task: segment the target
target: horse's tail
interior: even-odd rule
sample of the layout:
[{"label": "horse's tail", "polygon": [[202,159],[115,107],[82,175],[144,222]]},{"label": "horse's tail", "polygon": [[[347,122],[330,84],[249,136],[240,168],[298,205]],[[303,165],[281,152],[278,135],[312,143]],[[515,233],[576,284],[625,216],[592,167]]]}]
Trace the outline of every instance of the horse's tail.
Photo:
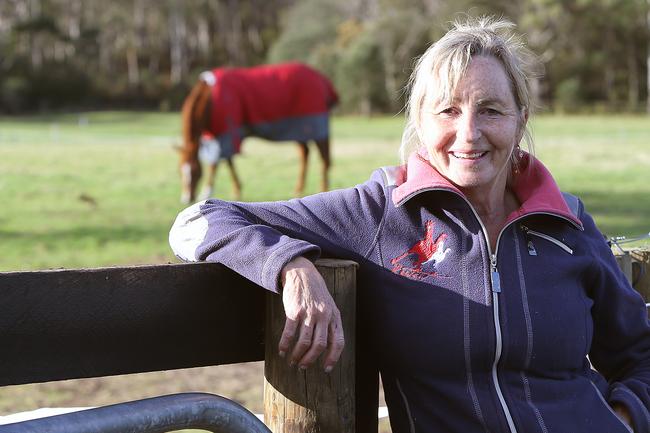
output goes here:
[{"label": "horse's tail", "polygon": [[183,103],[182,113],[183,152],[185,161],[198,158],[199,141],[201,134],[209,128],[211,87],[202,80],[198,80]]}]

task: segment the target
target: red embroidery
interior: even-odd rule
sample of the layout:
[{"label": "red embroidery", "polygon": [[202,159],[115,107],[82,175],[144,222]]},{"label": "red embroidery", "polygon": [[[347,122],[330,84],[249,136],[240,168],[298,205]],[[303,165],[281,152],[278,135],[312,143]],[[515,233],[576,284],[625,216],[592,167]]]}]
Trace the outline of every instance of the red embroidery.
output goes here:
[{"label": "red embroidery", "polygon": [[[391,260],[391,264],[393,265],[392,272],[414,279],[422,280],[428,277],[434,277],[438,274],[434,271],[428,272],[422,269],[422,266],[430,263],[434,265],[442,262],[450,249],[444,249],[444,243],[447,237],[445,233],[440,234],[434,241],[434,221],[426,221],[424,238],[419,241],[403,254]],[[414,255],[414,260],[409,260],[412,266],[406,266],[407,258]]]}]

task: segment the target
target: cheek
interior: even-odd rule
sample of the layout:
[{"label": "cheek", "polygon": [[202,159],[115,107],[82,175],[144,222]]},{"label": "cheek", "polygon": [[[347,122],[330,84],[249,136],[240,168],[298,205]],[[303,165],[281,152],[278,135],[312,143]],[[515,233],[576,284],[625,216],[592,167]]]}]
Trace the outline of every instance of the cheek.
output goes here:
[{"label": "cheek", "polygon": [[422,125],[422,138],[423,143],[430,152],[443,150],[448,147],[453,136],[451,129],[442,125],[437,122],[429,120]]},{"label": "cheek", "polygon": [[521,136],[521,132],[517,126],[510,123],[506,124],[494,125],[494,127],[490,129],[489,137],[492,144],[499,149],[510,150],[520,141]]}]

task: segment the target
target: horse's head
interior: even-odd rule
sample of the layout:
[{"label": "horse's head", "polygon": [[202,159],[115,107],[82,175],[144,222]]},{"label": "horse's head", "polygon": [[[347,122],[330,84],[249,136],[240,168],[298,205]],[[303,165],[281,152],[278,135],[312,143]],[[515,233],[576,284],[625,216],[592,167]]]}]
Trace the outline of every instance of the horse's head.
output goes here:
[{"label": "horse's head", "polygon": [[195,200],[197,187],[202,173],[201,166],[198,155],[199,151],[201,134],[208,129],[208,124],[210,109],[211,88],[202,80],[199,80],[192,89],[192,90],[183,103],[182,112],[183,145],[180,151],[180,167],[182,190],[181,201],[187,205]]},{"label": "horse's head", "polygon": [[201,165],[197,155],[190,155],[185,151],[181,151],[180,163],[181,185],[181,202],[184,204],[189,204],[195,201],[197,186],[201,177],[202,173]]}]

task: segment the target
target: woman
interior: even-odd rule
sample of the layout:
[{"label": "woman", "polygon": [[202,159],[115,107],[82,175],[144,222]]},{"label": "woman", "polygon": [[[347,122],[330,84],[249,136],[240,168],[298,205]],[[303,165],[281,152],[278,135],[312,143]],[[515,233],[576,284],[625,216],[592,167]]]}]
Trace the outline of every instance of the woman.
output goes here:
[{"label": "woman", "polygon": [[601,235],[577,198],[562,194],[544,165],[519,148],[532,106],[530,91],[531,64],[528,52],[510,33],[511,23],[482,19],[458,24],[421,57],[413,75],[402,152],[408,159],[404,166],[377,170],[366,184],[281,203],[229,203],[213,200],[197,203],[180,214],[169,237],[176,254],[184,260],[209,260],[223,263],[266,288],[282,294],[288,320],[278,348],[292,362],[305,369],[324,351],[324,368],[329,372],[338,358],[343,342],[339,315],[311,261],[321,254],[359,262],[359,303],[363,340],[369,342],[381,373],[393,432],[558,432],[587,433],[650,432],[650,334],[644,302],[626,281]]}]

